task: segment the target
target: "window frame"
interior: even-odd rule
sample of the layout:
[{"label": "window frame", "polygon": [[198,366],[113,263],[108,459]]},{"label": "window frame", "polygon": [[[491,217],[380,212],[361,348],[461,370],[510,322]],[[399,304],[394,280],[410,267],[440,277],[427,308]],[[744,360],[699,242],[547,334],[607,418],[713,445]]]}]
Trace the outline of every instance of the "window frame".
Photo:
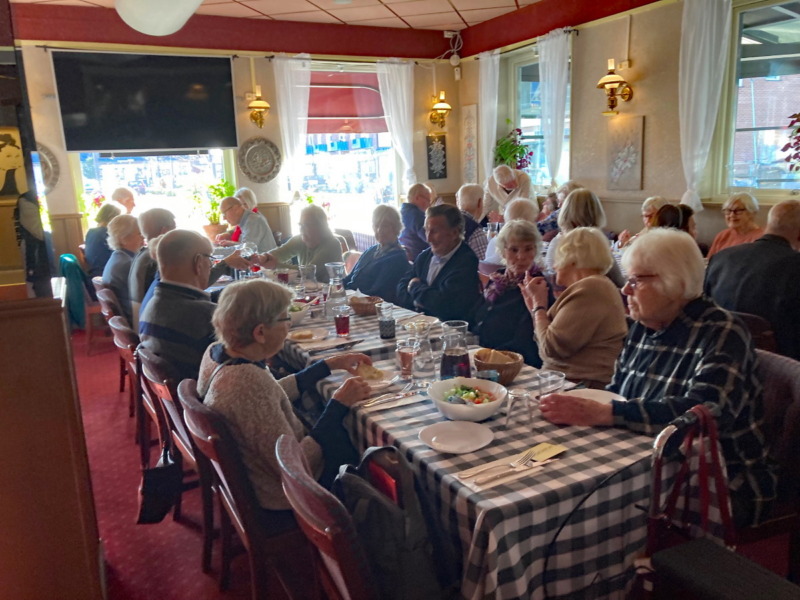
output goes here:
[{"label": "window frame", "polygon": [[731,31],[728,52],[728,60],[714,135],[712,142],[706,174],[710,176],[711,185],[710,198],[704,200],[704,204],[715,205],[722,205],[731,194],[740,191],[752,191],[757,197],[760,204],[770,206],[788,199],[797,199],[800,189],[734,187],[728,184],[727,168],[732,159],[736,125],[737,96],[738,81],[736,75],[739,56],[739,21],[742,13],[751,10],[785,3],[788,0],[732,0],[731,21],[730,25]]}]

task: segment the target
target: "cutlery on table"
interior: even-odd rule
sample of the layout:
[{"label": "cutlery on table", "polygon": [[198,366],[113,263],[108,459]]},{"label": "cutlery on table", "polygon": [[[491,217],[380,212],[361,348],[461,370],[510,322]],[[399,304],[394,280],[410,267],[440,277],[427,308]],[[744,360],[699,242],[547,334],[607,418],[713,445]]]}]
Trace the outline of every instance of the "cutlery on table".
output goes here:
[{"label": "cutlery on table", "polygon": [[482,473],[495,468],[513,468],[521,466],[531,460],[534,456],[535,450],[531,448],[515,458],[508,463],[494,464],[486,465],[471,473],[469,475],[457,474],[456,477],[460,479],[471,479],[476,478],[476,476]]},{"label": "cutlery on table", "polygon": [[417,395],[419,393],[411,391],[412,392],[406,392],[386,394],[367,401],[360,406],[363,408],[367,408],[381,404],[394,401]]},{"label": "cutlery on table", "polygon": [[315,354],[328,351],[335,350],[349,349],[356,345],[360,343],[365,340],[356,340],[354,341],[347,342],[326,348],[314,349],[308,351],[309,354]]},{"label": "cutlery on table", "polygon": [[510,475],[517,471],[523,470],[538,471],[542,469],[548,463],[556,459],[550,459],[540,462],[530,461],[521,465],[507,469],[499,473],[493,474],[483,478],[477,479],[473,482],[476,485],[482,485]]}]

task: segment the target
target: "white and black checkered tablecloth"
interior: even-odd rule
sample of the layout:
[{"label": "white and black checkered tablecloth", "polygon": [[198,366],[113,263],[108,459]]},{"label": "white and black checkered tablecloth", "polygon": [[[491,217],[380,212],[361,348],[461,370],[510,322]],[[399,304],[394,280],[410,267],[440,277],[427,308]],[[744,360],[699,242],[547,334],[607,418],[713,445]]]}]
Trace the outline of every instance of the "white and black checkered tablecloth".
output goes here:
[{"label": "white and black checkered tablecloth", "polygon": [[[429,448],[417,438],[421,427],[444,420],[428,398],[413,404],[381,410],[357,409],[348,423],[358,448],[376,445],[394,445],[403,451],[434,500],[443,524],[462,559],[462,597],[471,599],[488,598],[545,598],[544,564],[546,552],[563,520],[598,483],[614,473],[620,472],[596,491],[570,519],[553,546],[547,569],[547,591],[550,598],[565,597],[575,598],[622,597],[633,575],[632,562],[644,547],[646,531],[645,513],[633,505],[649,503],[651,438],[614,428],[564,427],[547,423],[537,414],[532,432],[525,408],[516,406],[508,429],[504,410],[484,423],[496,434],[492,444],[473,453],[458,455],[443,454]],[[474,493],[453,476],[460,471],[515,454],[544,441],[566,445],[569,451],[536,475]],[[323,397],[328,399],[344,377],[340,372],[319,383],[318,388]],[[536,370],[525,366],[511,388],[530,386]],[[386,361],[376,366],[391,369],[394,362]]]}]

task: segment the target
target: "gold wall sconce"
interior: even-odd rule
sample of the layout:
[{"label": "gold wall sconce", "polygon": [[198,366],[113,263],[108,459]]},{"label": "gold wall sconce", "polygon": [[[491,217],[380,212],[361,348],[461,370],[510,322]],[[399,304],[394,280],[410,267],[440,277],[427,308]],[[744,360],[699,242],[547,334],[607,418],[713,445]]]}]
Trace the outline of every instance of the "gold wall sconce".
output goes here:
[{"label": "gold wall sconce", "polygon": [[440,91],[438,98],[435,96],[433,97],[434,101],[430,115],[430,122],[435,125],[441,128],[444,128],[447,116],[452,109],[451,105],[445,101],[445,91]]},{"label": "gold wall sconce", "polygon": [[270,104],[261,98],[261,85],[255,85],[255,96],[249,103],[247,108],[250,112],[249,119],[259,128],[263,128],[264,124],[264,120],[270,109]]},{"label": "gold wall sconce", "polygon": [[608,59],[608,73],[598,81],[597,88],[605,90],[607,97],[607,104],[608,110],[602,113],[608,117],[619,113],[616,109],[618,103],[618,99],[627,102],[631,100],[633,96],[633,91],[631,87],[622,76],[615,73],[615,63],[614,59]]}]

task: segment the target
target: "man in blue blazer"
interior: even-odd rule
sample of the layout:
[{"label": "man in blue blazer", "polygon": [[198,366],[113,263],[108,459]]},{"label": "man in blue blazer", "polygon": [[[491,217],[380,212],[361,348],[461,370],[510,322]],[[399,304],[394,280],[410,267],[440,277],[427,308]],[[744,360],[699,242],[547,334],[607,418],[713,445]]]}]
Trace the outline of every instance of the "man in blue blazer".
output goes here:
[{"label": "man in blue blazer", "polygon": [[418,310],[442,320],[460,319],[472,322],[475,310],[481,300],[481,289],[478,273],[478,259],[468,245],[463,242],[464,230],[464,218],[456,207],[449,205],[439,205],[427,208],[424,229],[430,248],[423,251],[416,259],[411,270],[400,280],[397,290],[399,304],[413,310]]}]

